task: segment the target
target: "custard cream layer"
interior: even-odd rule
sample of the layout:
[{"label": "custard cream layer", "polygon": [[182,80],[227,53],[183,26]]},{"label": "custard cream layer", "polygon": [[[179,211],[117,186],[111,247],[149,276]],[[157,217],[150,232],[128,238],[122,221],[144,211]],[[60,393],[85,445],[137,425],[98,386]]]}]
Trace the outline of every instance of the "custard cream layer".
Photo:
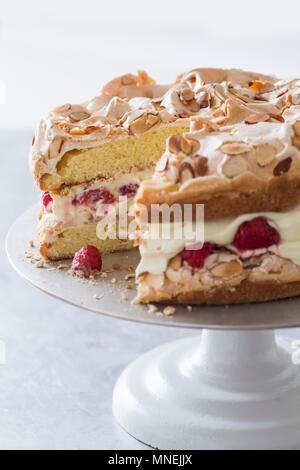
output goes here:
[{"label": "custard cream layer", "polygon": [[[281,241],[278,246],[272,246],[267,249],[257,250],[251,250],[238,254],[243,258],[260,255],[268,251],[275,253],[281,257],[289,259],[296,265],[300,265],[300,204],[292,209],[280,212],[265,212],[245,214],[235,218],[226,218],[213,221],[207,221],[204,225],[204,240],[221,246],[226,246],[233,251],[238,252],[231,244],[238,229],[242,223],[253,219],[257,217],[265,217],[269,222],[273,226],[279,231]],[[140,242],[141,261],[137,269],[137,276],[147,272],[153,274],[160,274],[166,272],[169,261],[186,247],[201,244],[203,241],[197,233],[194,222],[184,222],[182,232],[184,237],[180,238],[167,239],[160,238],[152,239],[149,233],[153,233],[151,226],[143,232]],[[160,233],[167,233],[168,227],[164,227],[165,224],[161,224]],[[188,241],[184,235],[186,233],[190,234]],[[191,234],[195,234],[194,237],[190,237]]]}]

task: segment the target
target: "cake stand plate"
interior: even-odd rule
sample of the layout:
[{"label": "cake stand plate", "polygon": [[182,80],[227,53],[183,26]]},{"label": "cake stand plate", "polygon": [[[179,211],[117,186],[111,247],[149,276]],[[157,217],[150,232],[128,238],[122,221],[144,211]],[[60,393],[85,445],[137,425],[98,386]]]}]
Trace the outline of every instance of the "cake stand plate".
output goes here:
[{"label": "cake stand plate", "polygon": [[[161,449],[273,449],[300,448],[300,355],[297,349],[292,350],[290,341],[275,337],[274,328],[300,326],[300,299],[249,305],[225,307],[221,306],[195,307],[190,311],[185,307],[178,307],[175,315],[167,317],[159,313],[149,313],[147,307],[131,304],[130,299],[135,295],[134,290],[128,290],[128,277],[137,263],[138,256],[137,252],[110,255],[106,257],[104,267],[108,272],[108,276],[94,281],[84,281],[73,277],[53,264],[39,269],[31,261],[39,255],[29,244],[29,240],[35,240],[37,206],[22,215],[11,228],[7,237],[7,254],[15,270],[28,282],[49,294],[81,308],[122,319],[169,326],[203,329],[202,335],[163,345],[143,355],[124,370],[115,387],[113,397],[113,411],[117,421],[131,435],[150,446]],[[109,270],[115,262],[124,267],[119,270]]]}]

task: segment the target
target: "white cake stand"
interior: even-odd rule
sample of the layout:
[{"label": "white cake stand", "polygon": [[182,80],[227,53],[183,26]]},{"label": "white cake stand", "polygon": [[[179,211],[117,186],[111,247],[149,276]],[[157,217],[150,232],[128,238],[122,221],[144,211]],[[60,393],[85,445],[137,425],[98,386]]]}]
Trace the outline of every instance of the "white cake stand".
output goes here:
[{"label": "white cake stand", "polygon": [[[300,299],[252,305],[227,307],[195,307],[190,312],[184,307],[178,308],[175,316],[167,317],[149,313],[146,307],[135,305],[120,299],[124,288],[121,281],[113,285],[110,278],[91,283],[72,278],[66,272],[49,268],[38,269],[25,258],[25,251],[32,251],[28,246],[28,240],[35,238],[35,231],[37,207],[34,207],[21,216],[11,228],[7,237],[7,253],[12,265],[24,279],[45,292],[81,308],[127,320],[170,326],[204,329],[201,335],[163,345],[143,355],[126,368],[116,384],[113,395],[113,410],[116,420],[126,431],[137,439],[155,448],[168,449],[287,449],[300,448],[300,367],[292,362],[290,342],[281,338],[275,339],[274,329],[279,328],[300,326]],[[106,268],[114,262],[136,264],[138,257],[137,253],[111,255],[105,259]],[[124,271],[110,275],[119,279],[124,279]]]}]

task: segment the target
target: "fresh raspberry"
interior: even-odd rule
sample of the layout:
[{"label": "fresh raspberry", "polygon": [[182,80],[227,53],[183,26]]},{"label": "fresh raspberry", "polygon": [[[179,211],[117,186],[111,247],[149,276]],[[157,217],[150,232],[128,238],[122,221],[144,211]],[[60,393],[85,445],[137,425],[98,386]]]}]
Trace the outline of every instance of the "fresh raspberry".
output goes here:
[{"label": "fresh raspberry", "polygon": [[234,238],[233,244],[239,251],[267,248],[273,245],[277,245],[280,241],[280,236],[277,230],[269,224],[266,218],[262,217],[258,217],[249,221],[248,221],[241,224]]},{"label": "fresh raspberry", "polygon": [[83,273],[84,277],[89,277],[93,271],[101,271],[102,267],[102,260],[101,255],[99,251],[95,246],[91,245],[86,245],[81,248],[74,256],[71,269],[74,273],[78,272]]},{"label": "fresh raspberry", "polygon": [[42,202],[44,207],[47,208],[47,207],[53,200],[53,199],[49,192],[44,192],[42,196]]},{"label": "fresh raspberry", "polygon": [[103,187],[101,188],[87,191],[83,192],[80,196],[76,197],[73,201],[73,205],[80,205],[84,204],[91,207],[94,207],[96,203],[100,201],[104,204],[109,204],[114,202],[115,200],[114,195],[106,188]]},{"label": "fresh raspberry", "polygon": [[191,267],[196,268],[201,268],[204,266],[205,260],[214,250],[214,245],[208,242],[205,242],[202,248],[197,250],[192,250],[184,249],[181,254],[183,260],[187,262]]},{"label": "fresh raspberry", "polygon": [[119,190],[118,190],[121,196],[126,196],[129,198],[130,198],[134,197],[139,187],[139,185],[138,184],[130,183],[131,184],[124,185],[119,188]]}]

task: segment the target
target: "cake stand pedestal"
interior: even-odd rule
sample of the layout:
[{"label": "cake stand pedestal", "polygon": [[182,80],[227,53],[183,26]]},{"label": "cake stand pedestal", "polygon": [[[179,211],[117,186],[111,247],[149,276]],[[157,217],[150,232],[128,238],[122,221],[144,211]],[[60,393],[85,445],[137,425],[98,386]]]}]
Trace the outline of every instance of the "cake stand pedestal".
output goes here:
[{"label": "cake stand pedestal", "polygon": [[222,331],[204,330],[202,335],[164,345],[145,354],[127,367],[117,382],[113,397],[113,408],[116,419],[127,432],[141,441],[159,449],[262,449],[297,448],[300,443],[300,371],[298,366],[293,364],[285,342],[279,340],[277,345],[273,331]]},{"label": "cake stand pedestal", "polygon": [[[94,284],[82,282],[59,270],[51,269],[38,269],[26,259],[24,253],[28,245],[28,240],[34,239],[37,208],[34,207],[22,215],[11,228],[7,237],[7,253],[12,265],[25,280],[49,294],[81,308],[123,319],[147,323],[199,329],[203,329],[203,334],[163,345],[143,355],[126,368],[117,382],[113,395],[113,410],[115,418],[126,431],[137,439],[152,447],[162,449],[300,449],[300,369],[295,360],[300,356],[295,350],[292,361],[291,340],[276,337],[273,329],[300,326],[300,299],[252,305],[234,306],[227,308],[220,306],[196,307],[190,312],[180,306],[173,317],[158,316],[149,313],[144,306],[121,302],[122,288],[117,281],[112,287],[110,279],[102,279]],[[106,257],[105,263],[107,267],[116,262],[135,264],[138,258],[137,253],[117,254]],[[104,294],[103,301],[96,300],[100,293]],[[114,277],[121,279],[122,273],[113,273]]]}]

